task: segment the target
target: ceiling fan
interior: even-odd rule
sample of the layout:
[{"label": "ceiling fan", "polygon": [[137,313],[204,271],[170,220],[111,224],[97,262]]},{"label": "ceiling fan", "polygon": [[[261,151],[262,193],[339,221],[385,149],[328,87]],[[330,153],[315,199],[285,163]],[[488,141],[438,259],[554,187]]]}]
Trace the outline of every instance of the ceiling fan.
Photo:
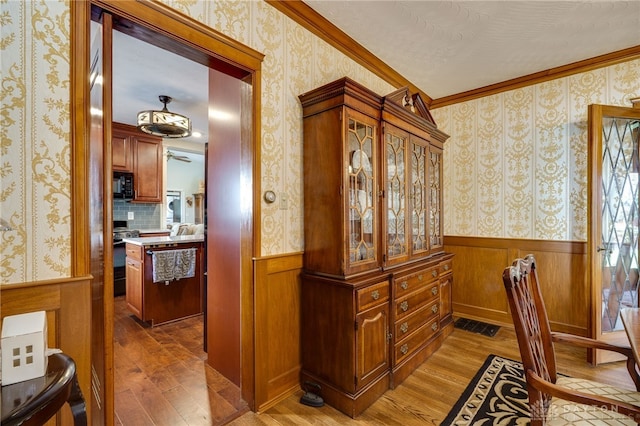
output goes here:
[{"label": "ceiling fan", "polygon": [[173,159],[189,163],[192,161],[188,156],[181,155],[177,155],[173,152],[171,151],[167,151],[167,160],[172,159],[173,157]]}]

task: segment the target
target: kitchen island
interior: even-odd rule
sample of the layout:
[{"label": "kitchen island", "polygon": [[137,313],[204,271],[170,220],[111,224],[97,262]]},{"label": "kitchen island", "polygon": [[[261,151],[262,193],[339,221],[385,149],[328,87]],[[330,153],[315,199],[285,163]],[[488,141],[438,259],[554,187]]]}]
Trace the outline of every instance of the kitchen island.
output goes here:
[{"label": "kitchen island", "polygon": [[126,244],[126,303],[129,310],[142,321],[155,325],[203,313],[204,270],[203,265],[203,251],[204,239],[203,235],[185,235],[183,236],[157,236],[122,239]]}]

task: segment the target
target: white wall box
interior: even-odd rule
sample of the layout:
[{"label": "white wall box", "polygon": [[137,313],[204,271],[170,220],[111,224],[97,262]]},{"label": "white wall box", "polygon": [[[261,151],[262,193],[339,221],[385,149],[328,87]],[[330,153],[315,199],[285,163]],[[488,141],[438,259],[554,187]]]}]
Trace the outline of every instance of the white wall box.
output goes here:
[{"label": "white wall box", "polygon": [[2,336],[1,340],[2,356],[2,367],[1,374],[3,386],[31,379],[45,375],[47,367],[47,328],[46,313],[42,311],[4,317],[2,325]]}]

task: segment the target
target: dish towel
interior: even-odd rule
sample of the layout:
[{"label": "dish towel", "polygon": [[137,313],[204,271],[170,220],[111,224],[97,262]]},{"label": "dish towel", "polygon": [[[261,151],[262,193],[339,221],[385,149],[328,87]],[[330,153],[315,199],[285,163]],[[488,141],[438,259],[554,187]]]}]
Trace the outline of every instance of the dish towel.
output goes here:
[{"label": "dish towel", "polygon": [[195,276],[196,262],[196,248],[190,248],[188,249],[175,250],[175,263],[174,276],[175,280],[179,280],[185,278],[190,278]]},{"label": "dish towel", "polygon": [[172,281],[187,278],[195,277],[196,261],[197,248],[188,248],[190,249],[169,250],[152,252],[152,278],[154,283],[161,282],[167,285]]},{"label": "dish towel", "polygon": [[170,250],[168,251],[156,251],[152,252],[152,272],[153,282],[163,282],[167,284],[175,278],[174,272],[176,259],[176,250]]}]

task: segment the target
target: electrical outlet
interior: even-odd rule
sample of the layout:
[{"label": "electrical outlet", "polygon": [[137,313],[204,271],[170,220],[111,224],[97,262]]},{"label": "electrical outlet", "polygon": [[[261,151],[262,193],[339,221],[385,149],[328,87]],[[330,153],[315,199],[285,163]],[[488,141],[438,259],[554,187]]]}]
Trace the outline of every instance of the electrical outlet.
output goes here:
[{"label": "electrical outlet", "polygon": [[283,210],[287,210],[288,208],[288,198],[286,195],[282,195],[280,198],[280,209]]},{"label": "electrical outlet", "polygon": [[134,220],[134,212],[128,212],[128,220]]}]

